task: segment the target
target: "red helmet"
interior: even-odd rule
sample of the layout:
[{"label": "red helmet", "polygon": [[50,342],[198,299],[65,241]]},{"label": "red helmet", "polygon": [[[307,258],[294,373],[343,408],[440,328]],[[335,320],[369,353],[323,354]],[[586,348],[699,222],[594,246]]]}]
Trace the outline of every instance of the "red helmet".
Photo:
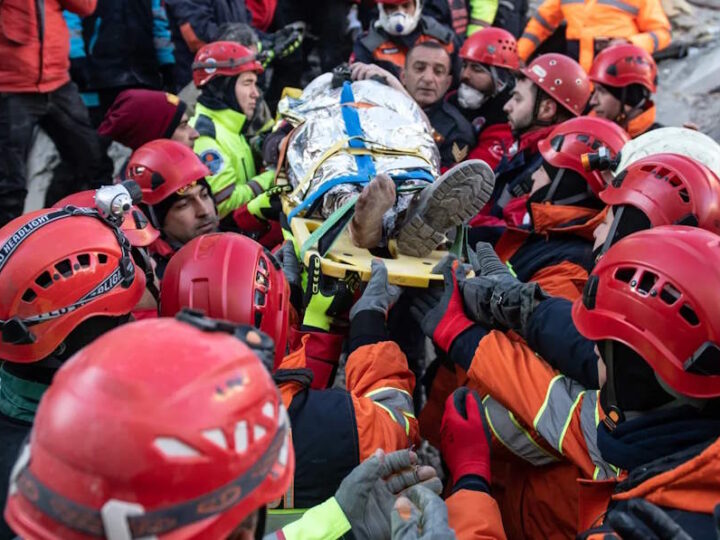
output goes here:
[{"label": "red helmet", "polygon": [[202,310],[209,317],[255,326],[271,337],[275,343],[275,367],[279,364],[286,352],[290,307],[289,285],[273,256],[259,244],[248,237],[231,233],[216,233],[197,237],[186,244],[172,257],[165,270],[161,286],[160,316],[173,316],[183,308]]},{"label": "red helmet", "polygon": [[576,116],[582,115],[592,92],[591,85],[586,73],[578,63],[569,57],[561,54],[551,53],[538,56],[530,65],[521,69],[520,72],[552,98]]},{"label": "red helmet", "polygon": [[67,539],[72,540],[151,538],[174,540],[225,538],[252,512],[283,496],[294,475],[294,456],[287,413],[271,377],[249,345],[222,331],[231,326],[207,319],[197,320],[198,328],[173,319],[163,318],[130,323],[107,333],[76,354],[56,375],[38,409],[29,444],[24,448],[14,468],[5,517],[15,532],[27,540]]},{"label": "red helmet", "polygon": [[0,340],[0,356],[3,360],[21,363],[36,362],[50,355],[80,323],[94,316],[121,316],[129,313],[140,300],[146,285],[145,275],[137,270],[130,253],[130,245],[119,229],[103,221],[93,209],[44,209],[20,216],[0,229],[0,326],[2,333]]},{"label": "red helmet", "polygon": [[651,55],[643,49],[635,45],[629,44],[622,44],[602,50],[594,59],[589,75],[591,81],[607,86],[616,87],[623,87],[633,84],[640,84],[653,94],[657,90],[657,66]]},{"label": "red helmet", "polygon": [[586,180],[593,193],[597,195],[607,186],[601,171],[587,171],[584,166],[582,156],[589,153],[595,152],[601,147],[606,147],[613,160],[623,147],[630,139],[629,135],[615,123],[601,118],[584,116],[578,118],[574,118],[560,124],[551,131],[548,137],[539,142],[538,148],[544,160],[554,167],[561,169],[570,169],[582,175]]},{"label": "red helmet", "polygon": [[705,166],[689,157],[676,154],[655,154],[636,161],[615,177],[611,184],[600,194],[600,198],[608,205],[630,205],[642,211],[648,218],[653,227],[676,224],[693,225],[720,235],[720,181],[716,175]]},{"label": "red helmet", "polygon": [[519,69],[519,59],[517,51],[517,42],[513,35],[505,30],[498,28],[485,28],[469,36],[460,49],[459,56],[464,60],[515,70]]},{"label": "red helmet", "polygon": [[[145,215],[137,206],[133,206],[130,212],[126,216],[121,225],[121,229],[133,247],[146,247],[153,243],[160,236],[160,232],[154,227],[150,223]],[[64,198],[53,205],[53,208],[63,208],[68,205],[79,207],[84,207],[95,208],[95,190],[88,190],[75,193]]]},{"label": "red helmet", "polygon": [[127,180],[133,180],[140,185],[142,192],[142,202],[151,206],[156,204],[193,183],[213,174],[191,149],[179,142],[165,139],[160,139],[146,143],[135,151],[131,156],[127,165],[126,176]]},{"label": "red helmet", "polygon": [[221,76],[232,76],[251,71],[261,75],[263,68],[257,59],[255,53],[246,47],[234,42],[226,41],[220,41],[204,45],[197,53],[192,65],[194,85],[200,88],[216,77]]},{"label": "red helmet", "polygon": [[671,388],[683,395],[698,398],[720,397],[720,249],[720,237],[702,229],[679,226],[663,226],[635,233],[614,244],[598,263],[586,285],[583,296],[573,305],[573,320],[580,333],[590,340],[613,340],[625,344],[639,354]]}]

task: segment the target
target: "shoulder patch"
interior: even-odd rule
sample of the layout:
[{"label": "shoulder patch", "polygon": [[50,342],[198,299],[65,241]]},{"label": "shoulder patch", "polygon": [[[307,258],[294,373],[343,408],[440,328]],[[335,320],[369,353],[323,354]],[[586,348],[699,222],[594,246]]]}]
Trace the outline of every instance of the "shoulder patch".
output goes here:
[{"label": "shoulder patch", "polygon": [[207,136],[214,139],[216,138],[216,132],[214,123],[212,119],[205,115],[200,114],[197,119],[194,127],[198,133],[202,136]]},{"label": "shoulder patch", "polygon": [[199,154],[200,159],[208,168],[211,172],[213,176],[219,173],[222,169],[224,165],[224,161],[219,151],[215,149],[209,149],[204,151]]},{"label": "shoulder patch", "polygon": [[451,152],[456,163],[463,161],[467,156],[469,152],[469,145],[460,145],[455,141],[452,146]]}]

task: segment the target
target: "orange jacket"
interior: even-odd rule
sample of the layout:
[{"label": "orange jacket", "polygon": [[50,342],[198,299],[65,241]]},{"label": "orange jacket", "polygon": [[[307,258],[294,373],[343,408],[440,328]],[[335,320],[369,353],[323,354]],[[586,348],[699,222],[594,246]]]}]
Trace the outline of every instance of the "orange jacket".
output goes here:
[{"label": "orange jacket", "polygon": [[[81,16],[93,14],[98,0],[45,0],[44,11],[39,17],[35,6],[44,4],[33,0],[3,0],[0,4],[0,92],[16,93],[27,92],[52,92],[70,81],[69,71],[70,65],[69,57],[70,37],[62,12],[66,9]],[[38,21],[43,21],[43,27],[39,28]]]},{"label": "orange jacket", "polygon": [[494,499],[488,494],[483,492],[461,489],[446,499],[450,527],[454,530],[458,540],[502,540],[506,538],[503,527],[499,509]]},{"label": "orange jacket", "polygon": [[[358,437],[359,463],[371,456],[376,449],[381,448],[388,452],[399,450],[420,442],[417,421],[413,414],[412,394],[415,386],[414,376],[408,367],[406,357],[395,342],[382,342],[375,344],[362,346],[348,356],[345,369],[346,387],[352,401]],[[307,368],[305,346],[309,338],[305,336],[302,340],[303,346],[283,359],[277,370],[291,370]],[[307,388],[298,382],[291,381],[278,384],[286,408],[290,409],[293,399]],[[328,433],[328,441],[333,436]]]},{"label": "orange jacket", "polygon": [[527,60],[536,48],[551,35],[563,20],[567,21],[566,39],[579,41],[579,63],[589,73],[595,52],[595,38],[624,38],[651,53],[667,47],[671,40],[670,25],[659,0],[545,0],[538,8],[530,19],[518,43],[518,53],[523,60]]},{"label": "orange jacket", "polygon": [[531,281],[537,282],[549,295],[562,297],[572,301],[580,296],[589,274],[588,270],[592,264],[591,255],[593,231],[603,220],[607,210],[602,211],[574,206],[560,206],[547,203],[531,203],[530,210],[532,214],[533,231],[508,227],[495,246],[496,252],[503,262],[510,262],[519,279],[526,282]]}]

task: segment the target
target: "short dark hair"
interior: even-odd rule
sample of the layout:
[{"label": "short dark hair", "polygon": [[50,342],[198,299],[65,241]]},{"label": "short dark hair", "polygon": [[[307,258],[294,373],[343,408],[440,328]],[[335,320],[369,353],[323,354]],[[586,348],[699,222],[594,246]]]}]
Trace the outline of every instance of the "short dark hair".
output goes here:
[{"label": "short dark hair", "polygon": [[448,59],[448,63],[450,68],[452,68],[452,60],[450,55],[445,47],[440,43],[436,41],[426,41],[415,43],[408,51],[405,58],[405,67],[407,67],[408,60],[413,52],[417,49],[422,47],[435,50],[441,50],[445,52]]}]

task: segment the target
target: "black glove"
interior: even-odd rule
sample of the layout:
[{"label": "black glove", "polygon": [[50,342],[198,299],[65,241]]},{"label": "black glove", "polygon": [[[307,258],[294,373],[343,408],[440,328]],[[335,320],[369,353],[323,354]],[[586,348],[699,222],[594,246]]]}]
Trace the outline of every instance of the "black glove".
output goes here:
[{"label": "black glove", "polygon": [[288,25],[271,35],[263,42],[264,49],[257,55],[258,59],[265,68],[276,59],[286,57],[293,53],[301,46],[304,39],[305,27],[304,23],[295,22]]},{"label": "black glove", "polygon": [[279,160],[280,145],[285,137],[292,131],[293,127],[289,122],[283,121],[276,129],[265,137],[262,146],[262,157],[265,164],[272,167],[276,167]]},{"label": "black glove", "polygon": [[354,295],[360,285],[359,281],[355,281],[331,278],[322,274],[321,269],[321,260],[318,254],[312,254],[307,271],[307,284],[304,297],[305,311],[303,321],[303,326],[328,331],[335,317],[348,311],[353,303]]},{"label": "black glove", "polygon": [[686,533],[666,512],[653,504],[643,499],[630,499],[628,503],[627,511],[614,510],[608,513],[604,524],[610,527],[624,540],[691,540],[691,536]]}]

